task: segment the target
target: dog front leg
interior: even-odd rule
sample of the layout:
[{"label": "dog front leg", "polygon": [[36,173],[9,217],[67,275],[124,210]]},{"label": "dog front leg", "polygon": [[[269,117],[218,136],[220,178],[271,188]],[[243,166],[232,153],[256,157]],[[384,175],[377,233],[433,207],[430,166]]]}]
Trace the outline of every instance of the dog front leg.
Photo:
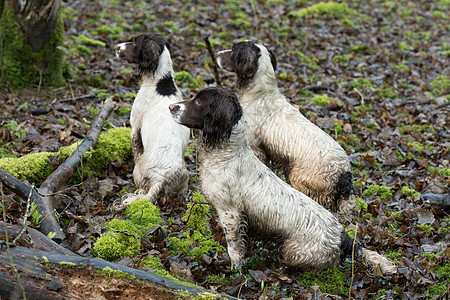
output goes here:
[{"label": "dog front leg", "polygon": [[232,266],[236,267],[244,263],[244,257],[246,250],[246,230],[247,226],[241,213],[235,210],[217,210],[218,215],[219,219],[219,223],[223,229],[227,243],[227,247]]}]

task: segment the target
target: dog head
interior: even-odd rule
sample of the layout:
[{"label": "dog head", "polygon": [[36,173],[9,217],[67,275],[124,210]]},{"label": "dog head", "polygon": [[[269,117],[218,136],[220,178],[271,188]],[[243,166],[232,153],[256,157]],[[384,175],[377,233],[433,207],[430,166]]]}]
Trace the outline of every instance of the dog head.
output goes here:
[{"label": "dog head", "polygon": [[154,74],[159,64],[159,61],[163,51],[167,51],[170,56],[170,48],[169,44],[165,38],[158,34],[150,33],[140,35],[127,42],[122,43],[115,45],[115,52],[117,57],[131,63],[135,63],[139,65],[139,71],[144,74]]},{"label": "dog head", "polygon": [[207,148],[215,148],[229,139],[233,128],[241,118],[243,114],[242,108],[238,102],[236,95],[228,89],[219,87],[210,87],[202,90],[191,100],[171,104],[169,108],[172,115],[177,122],[190,128],[199,129],[203,130],[203,135],[202,139],[204,144]]},{"label": "dog head", "polygon": [[225,50],[217,53],[217,62],[221,68],[236,73],[238,77],[238,87],[244,87],[252,81],[259,69],[266,67],[272,66],[273,71],[275,71],[277,65],[276,58],[273,52],[264,45],[251,41],[244,41],[234,45],[231,50]]}]

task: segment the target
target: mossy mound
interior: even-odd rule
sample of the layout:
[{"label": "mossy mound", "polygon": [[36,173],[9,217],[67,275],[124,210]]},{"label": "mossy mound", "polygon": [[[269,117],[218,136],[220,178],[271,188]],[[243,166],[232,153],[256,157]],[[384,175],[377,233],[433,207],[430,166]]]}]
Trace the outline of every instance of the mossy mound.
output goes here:
[{"label": "mossy mound", "polygon": [[[180,238],[176,237],[168,237],[171,244],[171,251],[176,252],[186,253],[195,257],[200,258],[204,254],[211,250],[217,251],[221,251],[225,252],[227,250],[219,242],[214,240],[210,237],[202,234],[201,231],[193,230],[183,232],[183,237]],[[193,246],[197,244],[199,246]]]},{"label": "mossy mound", "polygon": [[112,219],[106,223],[106,227],[109,231],[101,235],[94,244],[92,251],[97,256],[109,260],[117,260],[124,256],[131,255],[140,251],[140,238],[144,235],[146,231],[155,226],[163,224],[159,212],[159,208],[147,200],[143,199],[130,204],[122,215],[127,219]]},{"label": "mossy mound", "polygon": [[337,294],[343,296],[348,293],[348,289],[345,285],[347,281],[347,278],[344,273],[343,273],[337,269],[329,269],[319,273],[306,272],[299,277],[299,280],[306,289],[313,286],[319,286],[320,290],[324,293],[333,294]]},{"label": "mossy mound", "polygon": [[185,221],[187,226],[192,229],[201,231],[202,233],[207,234],[211,232],[207,226],[209,222],[208,215],[211,211],[211,206],[207,204],[199,203],[197,202],[204,202],[206,201],[203,195],[197,190],[193,193],[192,201],[187,202],[187,208],[182,218],[183,221]]},{"label": "mossy mound", "polygon": [[[60,148],[58,152],[48,152],[34,153],[19,157],[9,157],[0,159],[0,168],[4,170],[20,180],[27,180],[39,185],[56,169],[57,165],[51,163],[52,158],[56,158],[59,163],[63,162],[77,149],[80,141],[69,146]],[[96,148],[89,151],[84,154],[84,159],[83,168],[80,167],[84,176],[92,176],[94,173],[104,169],[105,165],[113,161],[127,161],[132,158],[132,154],[129,128],[122,127],[108,130],[100,135]],[[80,175],[76,172],[75,178],[79,177]]]}]

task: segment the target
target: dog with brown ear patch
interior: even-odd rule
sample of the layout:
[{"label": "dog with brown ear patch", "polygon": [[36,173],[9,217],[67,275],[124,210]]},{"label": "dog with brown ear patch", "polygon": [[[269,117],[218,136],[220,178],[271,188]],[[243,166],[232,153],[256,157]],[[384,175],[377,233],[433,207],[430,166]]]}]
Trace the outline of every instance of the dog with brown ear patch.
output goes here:
[{"label": "dog with brown ear patch", "polygon": [[151,33],[140,35],[128,42],[117,44],[115,48],[117,57],[130,63],[138,64],[141,81],[140,88],[132,107],[130,121],[132,130],[131,138],[135,164],[133,175],[134,182],[139,189],[135,194],[127,194],[122,204],[127,205],[139,199],[145,198],[154,202],[161,196],[173,196],[186,194],[189,176],[184,159],[184,155],[189,139],[190,130],[174,121],[167,109],[168,105],[182,100],[182,96],[175,84],[169,44],[163,36]]},{"label": "dog with brown ear patch", "polygon": [[200,172],[201,188],[206,199],[214,208],[218,215],[219,223],[224,230],[229,255],[233,266],[241,265],[244,261],[247,245],[247,237],[270,237],[281,244],[281,254],[286,264],[308,271],[319,271],[338,266],[343,259],[351,255],[354,248],[355,257],[378,272],[375,273],[391,274],[396,272],[396,266],[389,260],[376,252],[367,249],[351,239],[333,214],[313,200],[284,182],[256,157],[249,145],[249,129],[244,117],[243,110],[235,95],[228,89],[217,87],[202,89],[193,100],[171,104],[169,108],[175,120],[183,125],[203,131],[200,158],[201,163]]},{"label": "dog with brown ear patch", "polygon": [[275,71],[277,62],[274,53],[263,45],[252,41],[244,41],[234,45],[231,50],[220,51],[217,55],[217,60],[220,68],[237,73],[237,84],[239,91],[239,101],[244,109],[245,115],[251,131],[250,143],[258,158],[267,164],[273,163],[274,167],[283,170],[288,182],[295,188],[304,193],[331,211],[349,212],[354,206],[354,202],[350,197],[352,190],[352,177],[351,168],[347,154],[341,146],[326,133],[307,119],[295,108],[291,105],[278,89]]}]

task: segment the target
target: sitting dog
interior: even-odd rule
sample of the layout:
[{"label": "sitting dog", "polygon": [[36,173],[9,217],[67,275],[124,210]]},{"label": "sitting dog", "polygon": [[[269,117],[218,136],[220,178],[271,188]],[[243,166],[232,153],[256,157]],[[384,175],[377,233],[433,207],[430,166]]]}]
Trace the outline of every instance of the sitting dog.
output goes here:
[{"label": "sitting dog", "polygon": [[246,250],[246,236],[255,235],[274,238],[282,244],[281,253],[286,264],[308,271],[318,271],[338,266],[340,261],[352,254],[352,247],[355,251],[355,256],[365,264],[384,274],[396,273],[396,266],[386,258],[375,252],[362,247],[359,243],[353,242],[335,216],[316,202],[283,181],[256,157],[249,145],[249,129],[244,119],[243,111],[235,95],[227,89],[215,87],[201,90],[193,100],[172,104],[168,107],[176,121],[188,127],[202,130],[201,165],[200,171],[201,187],[207,201],[214,207],[227,241],[228,252],[233,266],[237,266],[243,263]]},{"label": "sitting dog", "polygon": [[161,196],[167,196],[183,194],[187,191],[189,175],[184,160],[184,155],[189,139],[190,130],[174,121],[167,108],[169,104],[181,101],[182,97],[174,82],[174,74],[168,43],[165,38],[158,34],[145,34],[135,37],[132,41],[117,44],[115,48],[117,57],[132,63],[138,64],[141,81],[140,88],[134,101],[131,112],[130,122],[132,130],[131,138],[135,164],[133,172],[134,182],[139,189],[136,194],[128,196],[123,202],[126,206],[138,199],[146,198],[153,202]]},{"label": "sitting dog", "polygon": [[270,160],[275,167],[283,170],[287,180],[293,187],[311,197],[319,203],[332,211],[349,212],[354,206],[354,201],[349,199],[352,191],[352,175],[348,156],[342,147],[326,133],[307,119],[295,108],[291,105],[278,89],[275,72],[276,66],[276,58],[272,51],[260,44],[248,40],[234,45],[231,50],[220,51],[217,55],[217,60],[220,67],[229,71],[236,72],[239,92],[239,100],[244,110],[247,121],[251,130],[251,146],[258,158],[267,164]]}]

